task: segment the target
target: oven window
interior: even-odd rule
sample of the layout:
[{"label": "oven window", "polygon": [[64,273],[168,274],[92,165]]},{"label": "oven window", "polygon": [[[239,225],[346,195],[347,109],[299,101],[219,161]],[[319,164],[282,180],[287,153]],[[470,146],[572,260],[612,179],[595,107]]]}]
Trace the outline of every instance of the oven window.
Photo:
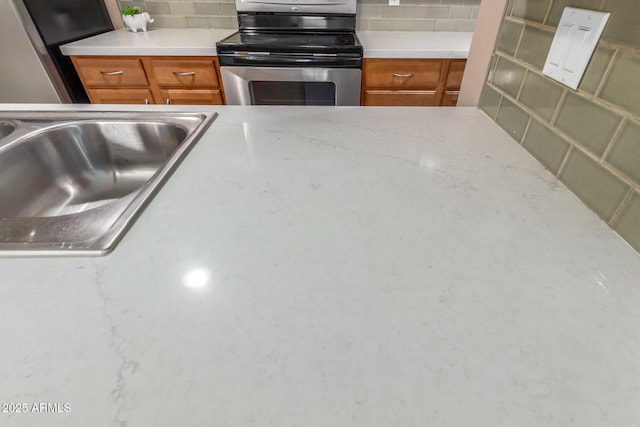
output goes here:
[{"label": "oven window", "polygon": [[334,82],[302,82],[280,81],[249,81],[249,87],[252,101],[252,105],[300,105],[323,106],[332,106],[336,105],[336,87]]}]

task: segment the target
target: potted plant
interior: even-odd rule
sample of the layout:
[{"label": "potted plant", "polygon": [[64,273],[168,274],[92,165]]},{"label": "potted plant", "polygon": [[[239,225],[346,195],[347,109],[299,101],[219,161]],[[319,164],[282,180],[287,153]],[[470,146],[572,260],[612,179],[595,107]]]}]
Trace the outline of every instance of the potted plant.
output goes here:
[{"label": "potted plant", "polygon": [[145,32],[147,31],[147,23],[153,23],[154,21],[147,12],[143,12],[140,7],[134,6],[136,7],[125,7],[121,9],[122,18],[125,25],[129,31],[134,32],[141,30]]}]

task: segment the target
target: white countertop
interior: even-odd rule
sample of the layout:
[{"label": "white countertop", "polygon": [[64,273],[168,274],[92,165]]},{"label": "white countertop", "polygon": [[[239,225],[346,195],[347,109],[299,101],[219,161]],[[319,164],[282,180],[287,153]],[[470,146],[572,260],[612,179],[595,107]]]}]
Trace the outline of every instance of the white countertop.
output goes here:
[{"label": "white countertop", "polygon": [[364,58],[467,58],[468,56],[473,36],[473,32],[396,32],[358,31],[357,34],[364,48]]},{"label": "white countertop", "polygon": [[[228,29],[152,29],[147,32],[134,33],[121,29],[63,45],[61,49],[64,55],[130,55],[205,56],[216,55],[215,43],[236,31]],[[364,57],[377,58],[467,58],[473,33],[439,32],[380,32],[364,31],[357,34],[364,48]]]},{"label": "white countertop", "polygon": [[[219,117],[110,256],[95,258],[0,259],[0,337],[0,403],[19,403],[57,403],[62,413],[0,413],[1,426],[281,426],[493,426],[640,426],[638,385],[640,381],[640,257],[525,151],[478,110],[467,108],[251,107],[148,107],[127,108],[161,111],[218,110]],[[199,288],[186,286],[193,274],[208,278]],[[101,110],[106,106],[66,106],[57,108]]]},{"label": "white countertop", "polygon": [[147,55],[180,56],[216,56],[216,51],[215,43],[236,31],[232,29],[150,29],[146,32],[130,32],[124,29],[119,29],[61,46],[61,50],[64,55],[130,55],[143,56]]}]

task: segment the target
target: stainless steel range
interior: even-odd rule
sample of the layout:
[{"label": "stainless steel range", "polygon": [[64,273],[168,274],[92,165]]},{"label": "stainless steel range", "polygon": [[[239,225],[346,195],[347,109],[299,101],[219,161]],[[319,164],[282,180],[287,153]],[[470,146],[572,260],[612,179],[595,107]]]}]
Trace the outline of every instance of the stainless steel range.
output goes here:
[{"label": "stainless steel range", "polygon": [[356,0],[235,0],[238,14],[239,31],[216,44],[227,103],[233,105],[360,105],[360,93],[362,58],[362,47],[355,32]]}]

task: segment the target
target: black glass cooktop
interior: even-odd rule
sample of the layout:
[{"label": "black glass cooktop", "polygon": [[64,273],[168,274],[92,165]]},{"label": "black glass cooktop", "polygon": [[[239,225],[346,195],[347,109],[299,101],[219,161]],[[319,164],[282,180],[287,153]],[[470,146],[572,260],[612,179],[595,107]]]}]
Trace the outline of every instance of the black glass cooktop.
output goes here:
[{"label": "black glass cooktop", "polygon": [[362,53],[362,47],[355,33],[326,33],[304,32],[267,32],[254,31],[250,32],[237,32],[215,44],[219,51],[229,50],[240,51],[271,52],[313,52],[336,53]]}]

